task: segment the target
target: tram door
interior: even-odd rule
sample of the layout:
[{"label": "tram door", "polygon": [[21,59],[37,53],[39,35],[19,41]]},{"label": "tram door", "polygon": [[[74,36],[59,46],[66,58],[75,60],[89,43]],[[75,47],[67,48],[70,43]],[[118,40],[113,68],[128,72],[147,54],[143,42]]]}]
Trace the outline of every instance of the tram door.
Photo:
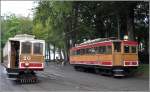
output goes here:
[{"label": "tram door", "polygon": [[11,41],[11,59],[10,63],[11,61],[10,65],[11,63],[11,68],[18,68],[19,64],[19,49],[20,45],[19,41]]},{"label": "tram door", "polygon": [[121,66],[122,65],[122,61],[121,48],[121,42],[113,42],[113,48],[114,46],[113,51],[113,65],[116,66]]}]

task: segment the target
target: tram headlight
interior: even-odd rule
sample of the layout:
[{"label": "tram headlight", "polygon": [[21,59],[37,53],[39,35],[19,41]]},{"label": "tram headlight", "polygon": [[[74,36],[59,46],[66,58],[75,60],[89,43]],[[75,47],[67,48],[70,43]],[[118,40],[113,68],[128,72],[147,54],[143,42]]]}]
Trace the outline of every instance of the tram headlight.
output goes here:
[{"label": "tram headlight", "polygon": [[29,62],[25,62],[25,66],[28,67],[29,66]]},{"label": "tram headlight", "polygon": [[124,38],[124,40],[128,40],[128,35],[125,35]]}]

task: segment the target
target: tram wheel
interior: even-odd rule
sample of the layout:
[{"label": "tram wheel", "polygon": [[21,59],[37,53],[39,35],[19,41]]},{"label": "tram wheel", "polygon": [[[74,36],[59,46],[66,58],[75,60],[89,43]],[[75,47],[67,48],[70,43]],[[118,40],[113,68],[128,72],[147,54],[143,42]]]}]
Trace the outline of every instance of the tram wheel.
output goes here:
[{"label": "tram wheel", "polygon": [[85,72],[86,69],[84,67],[78,66],[74,66],[74,68],[76,71]]}]

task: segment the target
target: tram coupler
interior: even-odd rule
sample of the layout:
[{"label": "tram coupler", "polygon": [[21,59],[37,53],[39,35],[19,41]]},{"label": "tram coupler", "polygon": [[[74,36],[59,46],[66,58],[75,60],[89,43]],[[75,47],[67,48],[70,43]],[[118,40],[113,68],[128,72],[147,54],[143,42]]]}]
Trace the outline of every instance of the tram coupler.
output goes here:
[{"label": "tram coupler", "polygon": [[121,77],[125,76],[125,72],[124,69],[118,68],[112,70],[114,78],[115,77]]}]

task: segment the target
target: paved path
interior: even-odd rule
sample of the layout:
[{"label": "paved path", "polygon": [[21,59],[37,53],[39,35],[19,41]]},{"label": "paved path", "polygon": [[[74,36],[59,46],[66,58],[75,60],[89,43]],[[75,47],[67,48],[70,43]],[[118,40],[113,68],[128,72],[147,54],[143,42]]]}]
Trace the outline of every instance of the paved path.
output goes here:
[{"label": "paved path", "polygon": [[0,92],[7,92],[5,91],[14,92],[22,92],[26,91],[31,92],[38,91],[42,92],[47,91],[81,91],[79,90],[86,91],[148,91],[149,85],[149,79],[147,78],[137,77],[123,78],[119,79],[107,76],[97,75],[99,74],[90,73],[75,71],[72,66],[69,65],[63,66],[53,64],[49,64],[49,66],[46,66],[44,72],[37,72],[37,75],[40,81],[39,83],[33,84],[17,84],[17,83],[13,81],[8,79],[5,70],[3,69],[5,68],[0,65],[0,71],[1,69],[0,78],[0,87],[1,91]]}]

